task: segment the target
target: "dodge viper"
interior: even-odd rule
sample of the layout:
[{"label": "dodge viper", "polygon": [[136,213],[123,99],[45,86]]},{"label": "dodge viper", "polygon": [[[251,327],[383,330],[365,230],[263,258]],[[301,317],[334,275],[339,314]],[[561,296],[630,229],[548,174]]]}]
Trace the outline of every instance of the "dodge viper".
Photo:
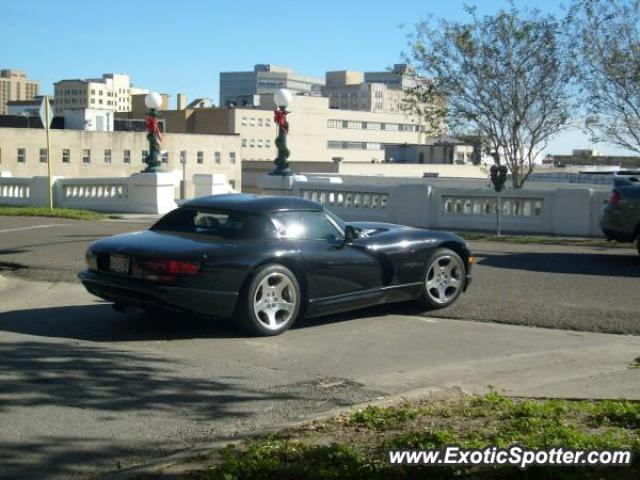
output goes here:
[{"label": "dodge viper", "polygon": [[139,308],[147,311],[172,310],[212,317],[233,317],[254,335],[276,335],[285,331],[301,316],[308,318],[385,303],[417,300],[430,309],[449,307],[467,288],[471,280],[470,270],[474,260],[465,242],[454,234],[386,223],[346,222],[318,203],[297,197],[260,196],[245,194],[228,194],[197,198],[183,204],[160,219],[146,231],[112,236],[93,243],[86,252],[87,269],[78,274],[88,292],[114,303],[114,309],[124,312]]}]

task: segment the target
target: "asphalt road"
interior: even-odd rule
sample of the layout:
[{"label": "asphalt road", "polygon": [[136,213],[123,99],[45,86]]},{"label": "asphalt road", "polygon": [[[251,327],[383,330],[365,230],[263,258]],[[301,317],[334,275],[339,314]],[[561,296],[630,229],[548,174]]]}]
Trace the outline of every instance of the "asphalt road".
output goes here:
[{"label": "asphalt road", "polygon": [[[479,261],[474,270],[474,281],[467,293],[452,307],[439,312],[428,312],[431,317],[466,319],[544,327],[613,333],[640,334],[640,258],[632,244],[628,248],[612,247],[589,247],[499,243],[493,242],[469,242]],[[117,222],[93,222],[34,218],[0,217],[0,272],[5,274],[33,280],[77,282],[76,273],[84,267],[84,252],[88,244],[104,236],[147,228],[150,221],[137,223]]]},{"label": "asphalt road", "polygon": [[134,465],[211,440],[230,440],[262,428],[311,417],[331,409],[426,388],[460,387],[470,391],[485,391],[489,384],[510,395],[627,398],[640,399],[640,369],[629,368],[640,353],[640,337],[535,328],[460,320],[471,319],[638,334],[640,266],[634,250],[480,243],[471,244],[480,258],[473,285],[457,305],[449,309],[430,316],[411,305],[391,305],[298,323],[290,332],[276,338],[247,338],[229,325],[179,316],[122,315],[89,294],[75,281],[87,243],[106,235],[145,228],[149,223],[98,222],[0,217],[0,334],[0,478],[81,478]]}]

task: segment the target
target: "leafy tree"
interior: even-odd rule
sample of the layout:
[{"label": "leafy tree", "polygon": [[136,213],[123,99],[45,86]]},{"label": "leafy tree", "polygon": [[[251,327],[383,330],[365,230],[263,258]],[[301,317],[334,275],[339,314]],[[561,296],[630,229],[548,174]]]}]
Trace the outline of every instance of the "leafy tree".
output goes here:
[{"label": "leafy tree", "polygon": [[589,115],[585,123],[586,128],[591,134],[593,141],[605,141],[640,153],[640,0],[575,0],[571,6],[567,31],[579,47],[576,62],[579,72],[579,79],[583,90],[584,108]]},{"label": "leafy tree", "polygon": [[494,15],[479,17],[473,8],[467,7],[470,19],[467,23],[442,20],[435,26],[429,20],[419,23],[410,38],[411,52],[406,59],[413,63],[416,85],[409,93],[414,99],[415,104],[427,104],[435,97],[446,98],[448,126],[453,135],[473,135],[480,139],[484,151],[492,156],[497,165],[506,165],[512,176],[512,187],[521,188],[534,168],[534,160],[546,146],[549,138],[568,126],[572,95],[571,83],[574,77],[574,67],[566,59],[566,50],[559,22],[553,16],[541,14],[538,10],[519,11],[511,1],[509,8],[501,10]]}]

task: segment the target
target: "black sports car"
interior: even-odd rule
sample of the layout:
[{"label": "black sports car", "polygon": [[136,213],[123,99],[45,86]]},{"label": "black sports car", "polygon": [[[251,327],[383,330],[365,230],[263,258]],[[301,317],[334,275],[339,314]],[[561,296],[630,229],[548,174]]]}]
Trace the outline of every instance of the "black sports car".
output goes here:
[{"label": "black sports car", "polygon": [[168,213],[148,230],[105,238],[92,244],[86,252],[88,268],[78,275],[89,292],[114,303],[114,309],[124,312],[137,307],[147,310],[170,309],[217,317],[236,316],[250,332],[260,335],[277,335],[289,328],[297,318],[318,316],[382,303],[417,300],[432,308],[442,308],[452,304],[470,284],[470,267],[474,260],[464,241],[453,234],[384,223],[354,222],[347,223],[317,203],[302,198],[230,194],[197,198]]}]

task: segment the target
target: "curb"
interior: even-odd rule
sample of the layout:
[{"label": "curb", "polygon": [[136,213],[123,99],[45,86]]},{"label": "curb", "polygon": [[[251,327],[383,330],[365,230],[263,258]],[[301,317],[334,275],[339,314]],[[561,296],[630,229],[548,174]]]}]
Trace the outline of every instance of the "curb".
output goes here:
[{"label": "curb", "polygon": [[[230,445],[238,445],[249,439],[260,437],[282,430],[296,428],[313,421],[321,421],[371,406],[384,407],[399,403],[420,399],[446,400],[460,398],[470,393],[460,387],[427,387],[398,394],[391,395],[370,401],[356,404],[346,407],[335,408],[325,412],[298,420],[268,427],[239,435],[235,440],[222,440],[204,443],[139,466],[126,469],[121,471],[100,476],[104,480],[121,480],[149,476],[161,477],[164,469],[193,461],[211,453],[220,448]],[[491,389],[486,387],[487,392]]]}]

